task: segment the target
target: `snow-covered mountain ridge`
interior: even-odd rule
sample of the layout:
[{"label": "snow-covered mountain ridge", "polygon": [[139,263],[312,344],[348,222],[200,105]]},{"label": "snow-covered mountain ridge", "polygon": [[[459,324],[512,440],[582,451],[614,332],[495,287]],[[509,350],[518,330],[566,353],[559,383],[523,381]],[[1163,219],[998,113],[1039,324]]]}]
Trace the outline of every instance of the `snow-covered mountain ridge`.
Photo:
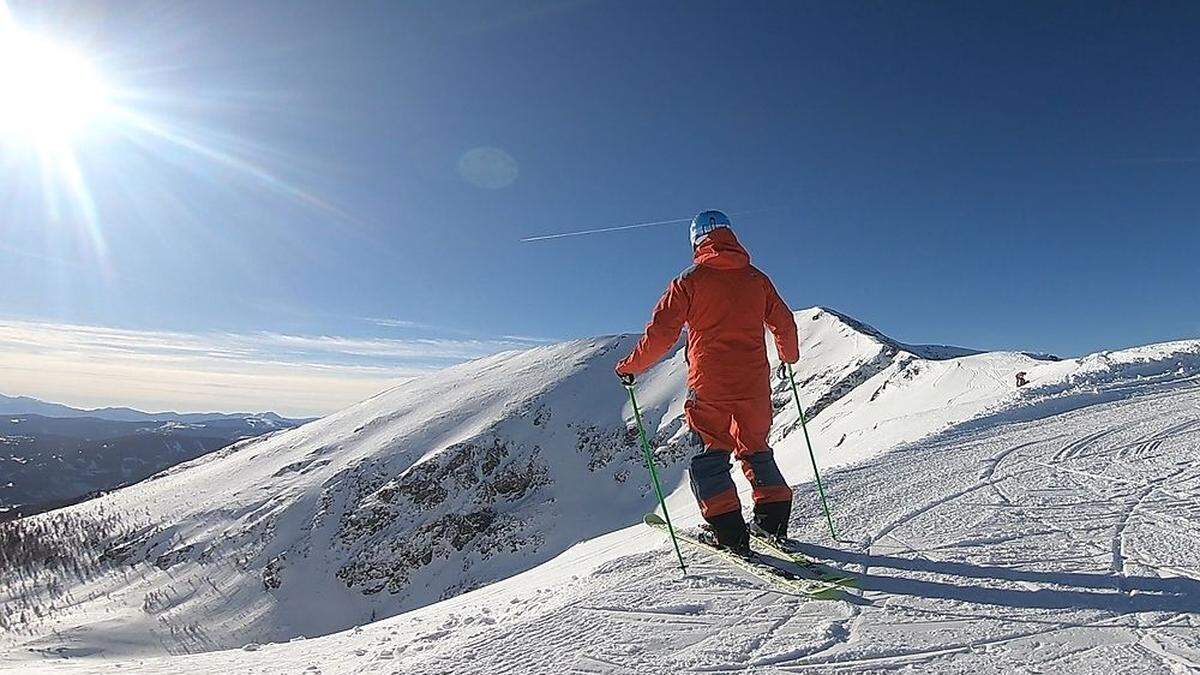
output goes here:
[{"label": "snow-covered mountain ridge", "polygon": [[[95,501],[21,522],[64,550],[87,548],[84,570],[45,569],[17,535],[1,551],[13,550],[0,583],[6,607],[20,607],[25,618],[8,617],[1,647],[68,650],[117,649],[129,653],[200,651],[328,633],[438,601],[535,567],[577,543],[635,522],[653,503],[629,420],[633,415],[611,368],[633,346],[634,336],[612,336],[499,354],[422,377],[306,426],[231,446]],[[1058,362],[1017,354],[905,346],[830,311],[816,308],[796,313],[803,341],[797,375],[812,421],[809,427],[823,467],[853,463],[964,422],[1070,407],[1073,396],[1120,395],[1122,384],[1138,378],[1188,379],[1200,372],[1200,342],[1173,343]],[[682,420],[684,355],[679,350],[639,379],[638,394],[675,515],[684,526],[697,517],[682,478],[686,458],[697,449]],[[777,420],[773,439],[782,468],[792,483],[802,483],[810,472],[789,390],[776,381]],[[1030,385],[1017,389],[1013,377],[1026,371]],[[90,530],[82,543],[74,531]]]}]

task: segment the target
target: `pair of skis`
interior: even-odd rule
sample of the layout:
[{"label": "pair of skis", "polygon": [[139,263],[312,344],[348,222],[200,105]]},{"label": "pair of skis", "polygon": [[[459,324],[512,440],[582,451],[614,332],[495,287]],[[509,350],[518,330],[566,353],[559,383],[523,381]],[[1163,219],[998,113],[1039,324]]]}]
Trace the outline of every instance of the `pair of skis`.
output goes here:
[{"label": "pair of skis", "polygon": [[[742,557],[704,542],[689,532],[675,531],[675,538],[698,550],[708,553],[785,590],[814,599],[825,600],[840,599],[845,588],[855,584],[853,576],[824,567],[796,552],[787,548],[786,544],[763,536],[751,535],[751,540],[771,555],[755,552],[749,557]],[[668,523],[654,512],[644,516],[644,524],[667,533]],[[777,559],[790,563],[803,570],[804,574],[799,574],[776,563]]]},{"label": "pair of skis", "polygon": [[[637,427],[647,469],[665,519],[654,513],[647,514],[643,520],[646,524],[662,531],[670,536],[681,568],[686,576],[686,567],[678,543],[681,539],[687,544],[717,556],[763,579],[802,595],[817,599],[841,598],[843,588],[855,584],[853,577],[818,564],[786,546],[786,542],[767,537],[751,535],[753,542],[805,571],[804,577],[779,565],[771,564],[771,557],[756,552],[744,558],[703,542],[690,533],[675,533],[666,509],[665,499],[655,466],[654,454],[647,437],[634,390],[633,375],[621,375],[622,382],[627,390]],[[837,538],[805,423],[805,417],[791,365],[787,364],[787,373],[795,399],[823,509],[833,538]]]},{"label": "pair of skis", "polygon": [[789,561],[803,569],[808,576],[835,583],[844,586],[856,586],[857,578],[852,574],[823,564],[809,558],[794,548],[794,544],[787,540],[756,534],[751,530],[750,535],[752,542],[756,543],[774,555]]}]

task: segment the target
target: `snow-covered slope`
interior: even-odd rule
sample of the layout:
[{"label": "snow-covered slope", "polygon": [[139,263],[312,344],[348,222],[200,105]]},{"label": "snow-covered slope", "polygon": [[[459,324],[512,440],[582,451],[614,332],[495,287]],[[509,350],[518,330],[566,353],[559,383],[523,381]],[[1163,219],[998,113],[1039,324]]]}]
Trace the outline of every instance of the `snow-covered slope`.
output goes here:
[{"label": "snow-covered slope", "polygon": [[[638,525],[578,544],[548,563],[470,593],[327,637],[194,655],[121,660],[83,659],[55,660],[56,672],[255,673],[623,673],[740,672],[1153,673],[1176,674],[1200,671],[1200,567],[1197,560],[1200,483],[1200,341],[1159,345],[1047,365],[1032,387],[991,413],[877,459],[826,475],[840,529],[856,542],[831,542],[809,495],[800,495],[792,528],[809,553],[859,575],[859,587],[846,602],[812,601],[791,595],[699,554],[687,552],[692,574],[681,578],[664,536]],[[40,661],[8,662],[15,672]]]},{"label": "snow-covered slope", "polygon": [[[632,415],[611,368],[633,345],[633,336],[577,341],[498,355],[419,378],[315,423],[229,448],[88,504],[18,522],[24,529],[0,531],[0,594],[8,611],[0,648],[114,655],[208,650],[329,633],[419,607],[534,568],[583,540],[621,529],[654,505],[628,421]],[[796,313],[802,336],[802,362],[797,371],[822,466],[836,466],[862,460],[969,420],[1031,416],[1097,387],[1116,392],[1132,373],[1179,380],[1200,371],[1200,347],[1190,342],[1057,363],[1024,355],[902,345],[832,311],[817,308]],[[676,517],[684,526],[698,518],[682,480],[686,457],[697,449],[682,421],[684,356],[679,351],[639,380],[639,396]],[[785,383],[777,382],[775,446],[786,476],[800,484],[811,471]],[[607,551],[611,556],[649,539],[639,533]],[[1013,377],[1027,371],[1032,384],[1018,390]],[[848,507],[834,490],[835,509]]]},{"label": "snow-covered slope", "polygon": [[[62,528],[77,529],[77,521],[117,523],[124,531],[91,544],[110,548],[108,575],[69,588],[77,599],[103,592],[120,598],[80,601],[56,614],[86,627],[96,620],[128,635],[128,648],[193,650],[328,632],[443,598],[544,561],[580,539],[598,534],[640,511],[646,487],[638,481],[622,486],[628,457],[635,457],[620,419],[623,391],[613,386],[611,369],[624,338],[601,338],[494,356],[416,380],[304,427],[230,447],[93,502],[23,524],[63,522]],[[124,581],[131,568],[138,577]],[[196,625],[203,635],[187,634]]]},{"label": "snow-covered slope", "polygon": [[[84,628],[101,614],[108,630],[128,631],[127,650],[204,649],[326,633],[449,597],[540,564],[577,542],[637,522],[652,503],[626,397],[612,375],[613,365],[633,346],[633,335],[578,341],[497,355],[414,380],[348,409],[295,430],[234,446],[92,503],[41,520],[69,529],[98,520],[133,531],[100,536],[89,548],[111,548],[107,577],[62,586],[78,598],[103,593],[104,600],[75,602],[68,611],[56,607],[55,618]],[[895,344],[829,311],[801,311],[805,358],[798,374],[807,398],[828,406],[898,355]],[[682,418],[685,366],[681,349],[639,380],[639,396],[668,488],[680,486],[686,458],[697,450]],[[203,626],[203,638],[178,637],[184,626]],[[21,598],[33,608],[52,599]],[[779,407],[784,408],[788,395],[780,384]],[[139,570],[137,580],[125,581],[129,569]]]}]

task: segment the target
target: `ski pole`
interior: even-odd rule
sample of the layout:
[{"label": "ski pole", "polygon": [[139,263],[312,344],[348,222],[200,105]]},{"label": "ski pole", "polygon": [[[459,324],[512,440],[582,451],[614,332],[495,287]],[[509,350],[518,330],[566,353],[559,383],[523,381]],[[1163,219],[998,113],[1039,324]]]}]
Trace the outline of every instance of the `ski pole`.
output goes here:
[{"label": "ski pole", "polygon": [[653,458],[653,452],[647,438],[635,395],[633,384],[625,384],[634,413],[640,440],[643,449],[645,462],[658,500],[664,514],[670,536],[682,570],[686,576],[687,572],[664,498]]},{"label": "ski pole", "polygon": [[837,537],[816,462],[810,438],[807,431],[805,415],[802,407],[791,364],[787,364],[787,371],[790,383],[795,399],[804,436],[812,465],[820,499],[832,538],[837,541]]}]

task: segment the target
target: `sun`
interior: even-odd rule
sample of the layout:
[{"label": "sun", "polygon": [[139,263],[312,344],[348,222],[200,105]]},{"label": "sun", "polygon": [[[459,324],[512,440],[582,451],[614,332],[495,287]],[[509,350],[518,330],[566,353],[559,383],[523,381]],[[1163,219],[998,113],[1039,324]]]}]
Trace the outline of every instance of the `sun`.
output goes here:
[{"label": "sun", "polygon": [[[0,273],[11,228],[50,232],[42,247],[64,246],[64,256],[53,250],[33,254],[53,260],[74,260],[82,250],[91,254],[90,263],[110,282],[116,275],[108,255],[107,237],[143,214],[159,211],[193,218],[193,210],[176,187],[189,178],[208,182],[219,173],[222,187],[238,182],[254,187],[254,199],[266,194],[348,223],[347,213],[293,184],[270,167],[280,154],[241,137],[206,126],[213,117],[193,117],[198,92],[147,83],[140,76],[155,69],[131,68],[146,56],[143,45],[124,46],[104,39],[90,39],[86,52],[76,47],[71,36],[87,35],[76,22],[59,34],[52,19],[21,24],[8,8],[8,0],[0,0]],[[205,114],[242,114],[241,100],[205,94]],[[139,187],[130,191],[93,189],[98,181]],[[44,2],[26,5],[40,18],[53,19],[54,15],[34,11]],[[170,178],[160,175],[154,166],[173,166]]]},{"label": "sun", "polygon": [[104,83],[96,70],[83,56],[64,46],[37,35],[0,25],[0,141],[29,141],[39,145],[50,144],[66,144],[74,140],[97,120],[107,107],[108,94]]}]

